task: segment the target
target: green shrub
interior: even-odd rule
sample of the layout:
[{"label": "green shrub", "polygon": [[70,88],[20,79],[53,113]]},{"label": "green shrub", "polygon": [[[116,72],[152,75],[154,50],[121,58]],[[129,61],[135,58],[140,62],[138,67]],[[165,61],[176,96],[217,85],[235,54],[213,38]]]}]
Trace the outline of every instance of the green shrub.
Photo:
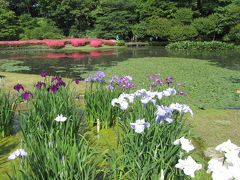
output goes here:
[{"label": "green shrub", "polygon": [[237,44],[240,44],[240,24],[235,25],[237,26],[232,27],[229,33],[225,38],[228,40]]},{"label": "green shrub", "polygon": [[169,32],[169,41],[174,42],[179,41],[192,40],[198,35],[197,31],[193,26],[187,25],[177,25],[173,27],[172,27]]},{"label": "green shrub", "polygon": [[116,42],[116,46],[125,46],[125,41],[121,40],[117,40]]},{"label": "green shrub", "polygon": [[232,44],[230,44],[222,42],[217,41],[205,42],[199,42],[185,41],[181,41],[183,42],[179,42],[171,43],[165,47],[168,49],[175,50],[231,50],[236,48],[237,47]]}]

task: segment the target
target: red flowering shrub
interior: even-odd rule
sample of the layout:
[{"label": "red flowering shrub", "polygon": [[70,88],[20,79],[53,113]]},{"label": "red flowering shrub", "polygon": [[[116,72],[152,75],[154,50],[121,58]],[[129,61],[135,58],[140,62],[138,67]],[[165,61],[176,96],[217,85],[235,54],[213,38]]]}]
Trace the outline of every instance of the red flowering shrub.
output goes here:
[{"label": "red flowering shrub", "polygon": [[101,40],[91,40],[90,42],[90,46],[95,47],[101,47],[103,43],[102,42]]},{"label": "red flowering shrub", "polygon": [[116,44],[114,40],[101,40],[104,45],[114,46]]},{"label": "red flowering shrub", "polygon": [[65,47],[65,40],[43,40],[43,41],[48,47],[52,48],[57,49]]},{"label": "red flowering shrub", "polygon": [[72,39],[69,39],[65,41],[70,42],[71,45],[75,47],[86,45],[89,41],[88,39],[83,39],[76,38]]},{"label": "red flowering shrub", "polygon": [[56,49],[65,47],[65,44],[68,43],[75,47],[83,46],[89,43],[90,43],[90,46],[95,47],[100,47],[104,44],[106,45],[113,46],[116,44],[114,40],[95,39],[79,38],[71,38],[73,39],[57,40],[46,39],[44,40],[34,40],[16,41],[0,41],[0,47],[19,47],[33,45],[46,45],[50,48],[54,48]]}]

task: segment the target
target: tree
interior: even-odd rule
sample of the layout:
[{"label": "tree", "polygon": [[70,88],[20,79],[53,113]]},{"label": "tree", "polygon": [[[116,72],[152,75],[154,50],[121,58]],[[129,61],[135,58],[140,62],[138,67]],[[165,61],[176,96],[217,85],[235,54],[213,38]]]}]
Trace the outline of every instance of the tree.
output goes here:
[{"label": "tree", "polygon": [[155,16],[148,19],[147,20],[147,34],[150,36],[159,37],[164,40],[166,40],[168,38],[169,34],[169,29],[174,25],[173,21],[170,20],[165,18],[160,18]]},{"label": "tree", "polygon": [[80,33],[82,33],[93,26],[95,17],[91,17],[91,12],[97,7],[98,3],[99,0],[50,0],[52,1],[46,0],[39,0],[39,6],[40,14],[44,17],[53,20],[59,28],[63,30],[64,34],[65,35],[69,35],[69,32],[71,28],[76,30]]},{"label": "tree", "polygon": [[36,0],[10,0],[8,1],[9,3],[9,8],[16,13],[17,16],[21,16],[20,15],[28,13],[32,15],[30,16],[34,16],[34,17],[38,15],[38,1]]},{"label": "tree", "polygon": [[9,6],[9,2],[5,0],[0,0],[0,9],[7,9]]},{"label": "tree", "polygon": [[14,40],[18,39],[18,35],[19,31],[18,25],[17,18],[14,12],[10,10],[4,9],[0,9],[0,40]]},{"label": "tree", "polygon": [[53,21],[49,19],[41,18],[35,18],[31,17],[29,14],[25,14],[19,17],[19,23],[21,27],[22,33],[21,31],[20,38],[23,39],[59,39],[63,38],[63,36],[61,30],[58,29]]},{"label": "tree", "polygon": [[189,8],[181,8],[179,9],[178,9],[174,15],[175,19],[180,22],[187,25],[191,24],[191,23],[193,19],[193,11]]},{"label": "tree", "polygon": [[226,39],[237,44],[240,44],[240,24],[238,24],[233,27],[231,29],[227,36],[224,38]]},{"label": "tree", "polygon": [[189,25],[177,25],[173,27],[172,27],[169,32],[169,41],[175,42],[177,41],[192,40],[197,37],[198,34],[196,29],[193,26]]},{"label": "tree", "polygon": [[239,5],[231,4],[229,5],[225,7],[220,7],[217,9],[215,14],[217,15],[219,20],[220,20],[220,25],[223,30],[223,32],[229,32],[230,28],[239,23],[240,23],[240,7]]},{"label": "tree", "polygon": [[118,35],[124,39],[128,39],[132,37],[132,27],[136,22],[135,8],[136,6],[132,1],[128,0],[103,0],[95,12],[96,22],[94,31],[97,37],[109,39],[114,38]]},{"label": "tree", "polygon": [[213,14],[214,15],[210,15],[207,17],[202,17],[198,18],[193,21],[193,25],[197,30],[199,34],[201,39],[206,40],[212,39],[214,40],[216,36],[216,34],[221,34],[222,30],[222,28],[220,26],[220,20],[217,15]]},{"label": "tree", "polygon": [[170,0],[135,0],[137,5],[136,10],[136,12],[139,16],[139,20],[144,20],[153,16],[155,16],[169,18],[173,17],[174,13],[175,11],[176,13],[178,3]]},{"label": "tree", "polygon": [[134,25],[132,28],[132,32],[134,37],[135,37],[136,41],[138,39],[143,39],[147,34],[147,23],[144,21],[143,21],[139,23]]}]

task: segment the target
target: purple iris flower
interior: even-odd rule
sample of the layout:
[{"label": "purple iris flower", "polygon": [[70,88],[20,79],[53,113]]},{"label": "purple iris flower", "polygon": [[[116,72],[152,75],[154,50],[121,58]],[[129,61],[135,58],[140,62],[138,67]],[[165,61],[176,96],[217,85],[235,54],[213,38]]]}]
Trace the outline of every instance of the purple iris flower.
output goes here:
[{"label": "purple iris flower", "polygon": [[101,82],[102,83],[106,81],[104,80],[105,76],[106,76],[104,72],[98,71],[98,73],[97,71],[95,75],[91,75],[86,78],[85,81],[86,82]]},{"label": "purple iris flower", "polygon": [[169,84],[173,83],[173,78],[170,76],[168,76],[165,80],[166,84],[171,85]]},{"label": "purple iris flower", "polygon": [[183,96],[187,96],[187,93],[184,91],[177,91],[177,94]]},{"label": "purple iris flower", "polygon": [[117,83],[119,79],[119,77],[118,76],[114,76],[110,79],[109,83],[110,81],[110,84]]},{"label": "purple iris flower", "polygon": [[94,76],[91,75],[89,76],[85,79],[85,82],[94,82],[95,80]]},{"label": "purple iris flower", "polygon": [[163,82],[160,78],[156,78],[154,81],[159,84],[163,84]]},{"label": "purple iris flower", "polygon": [[151,84],[148,86],[151,90],[152,89],[156,88],[157,85],[155,84]]},{"label": "purple iris flower", "polygon": [[132,77],[128,76],[122,76],[124,77],[120,77],[118,81],[119,84],[125,84],[129,83],[132,79]]},{"label": "purple iris flower", "polygon": [[24,91],[24,86],[23,88],[22,84],[19,84],[19,83],[15,85],[14,88],[15,90],[19,92],[21,89]]},{"label": "purple iris flower", "polygon": [[60,80],[56,83],[57,88],[58,87],[61,86],[65,87],[66,85],[66,83],[64,81]]},{"label": "purple iris flower", "polygon": [[132,83],[128,83],[130,82],[122,84],[118,87],[121,89],[130,89],[134,87],[134,84]]},{"label": "purple iris flower", "polygon": [[55,93],[57,92],[58,88],[58,86],[54,85],[50,86],[49,86],[47,90],[50,92]]},{"label": "purple iris flower", "polygon": [[169,123],[172,123],[173,119],[172,120],[172,115],[173,109],[166,106],[160,105],[162,106],[157,106],[157,109],[156,116],[157,114],[156,118],[156,122],[160,123],[160,124],[164,122],[162,121],[165,121]]},{"label": "purple iris flower", "polygon": [[41,89],[41,88],[46,86],[47,85],[43,82],[39,81],[39,83],[38,81],[36,85],[35,85],[37,89]]},{"label": "purple iris flower", "polygon": [[97,77],[102,79],[106,76],[104,72],[100,71],[96,72],[96,75]]},{"label": "purple iris flower", "polygon": [[110,84],[106,86],[106,89],[111,90],[113,90],[115,88]]},{"label": "purple iris flower", "polygon": [[97,73],[96,71],[95,80],[97,82],[105,82],[104,77],[105,79],[105,75],[106,76],[104,72],[100,71],[98,71]]},{"label": "purple iris flower", "polygon": [[62,81],[62,78],[58,76],[56,76],[52,78],[52,82],[56,81],[59,82],[57,81]]},{"label": "purple iris flower", "polygon": [[23,92],[21,96],[24,101],[28,101],[31,97],[33,97],[32,93],[28,91],[25,91],[24,94]]},{"label": "purple iris flower", "polygon": [[45,71],[42,71],[40,74],[41,77],[45,77],[49,74]]},{"label": "purple iris flower", "polygon": [[76,82],[74,83],[78,84],[80,83],[80,79],[75,79],[71,82]]}]

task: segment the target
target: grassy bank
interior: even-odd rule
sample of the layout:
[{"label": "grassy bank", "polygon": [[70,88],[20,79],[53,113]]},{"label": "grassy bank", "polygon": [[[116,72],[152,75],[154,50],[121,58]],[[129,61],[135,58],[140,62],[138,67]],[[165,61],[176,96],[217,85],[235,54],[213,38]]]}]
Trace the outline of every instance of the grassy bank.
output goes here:
[{"label": "grassy bank", "polygon": [[95,50],[105,51],[114,49],[118,49],[127,48],[124,46],[110,46],[104,45],[101,47],[96,48],[89,45],[84,46],[74,47],[70,45],[66,45],[66,46],[60,49],[55,49],[49,48],[46,46],[40,45],[37,45],[33,46],[29,46],[14,48],[15,47],[9,48],[2,48],[0,53],[2,54],[11,53],[19,54],[20,53],[29,54],[37,52],[74,52],[78,51],[85,52],[89,52]]}]

